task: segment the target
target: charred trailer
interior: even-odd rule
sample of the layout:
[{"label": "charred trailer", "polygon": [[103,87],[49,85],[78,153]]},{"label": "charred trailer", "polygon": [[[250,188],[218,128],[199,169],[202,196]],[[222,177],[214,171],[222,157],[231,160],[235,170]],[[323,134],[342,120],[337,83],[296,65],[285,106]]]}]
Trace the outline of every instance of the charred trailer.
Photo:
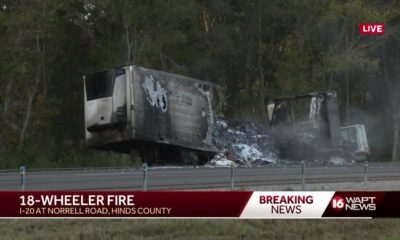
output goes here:
[{"label": "charred trailer", "polygon": [[84,90],[85,132],[86,146],[90,148],[126,153],[136,150],[141,154],[142,160],[152,163],[157,162],[165,162],[170,163],[183,161],[183,155],[188,153],[197,155],[197,161],[206,161],[213,157],[217,151],[213,146],[211,136],[214,119],[214,114],[218,101],[219,91],[217,86],[211,83],[175,74],[155,70],[133,65],[95,73],[84,77]]}]

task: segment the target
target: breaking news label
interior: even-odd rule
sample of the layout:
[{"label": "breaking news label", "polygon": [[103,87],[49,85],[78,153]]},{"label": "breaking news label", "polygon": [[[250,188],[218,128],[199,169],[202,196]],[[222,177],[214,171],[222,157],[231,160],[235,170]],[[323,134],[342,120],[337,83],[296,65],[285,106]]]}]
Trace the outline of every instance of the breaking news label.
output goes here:
[{"label": "breaking news label", "polygon": [[235,218],[258,219],[276,219],[289,218],[293,219],[318,218],[379,218],[400,217],[400,192],[311,192],[296,192],[290,191],[282,192],[274,191],[270,192],[254,191],[167,191],[133,192],[109,191],[100,192],[90,191],[46,191],[24,192],[9,191],[0,193],[0,218]]}]

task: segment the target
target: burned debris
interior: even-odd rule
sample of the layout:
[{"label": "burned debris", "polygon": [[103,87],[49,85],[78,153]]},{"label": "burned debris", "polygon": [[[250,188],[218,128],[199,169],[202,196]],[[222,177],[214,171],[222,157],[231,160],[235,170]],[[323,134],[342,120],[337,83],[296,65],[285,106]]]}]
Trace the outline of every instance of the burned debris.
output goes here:
[{"label": "burned debris", "polygon": [[234,163],[240,165],[261,165],[269,163],[278,163],[308,161],[321,162],[337,164],[349,163],[358,160],[365,160],[370,155],[364,125],[359,124],[341,127],[337,100],[335,92],[315,92],[305,95],[291,96],[272,100],[268,107],[268,113],[271,129],[267,130],[262,126],[258,126],[254,123],[240,122],[229,122],[220,118],[214,123],[213,142],[221,151],[207,165],[212,166],[226,166]]},{"label": "burned debris", "polygon": [[213,143],[219,150],[216,156],[207,164],[211,166],[215,166],[236,163],[234,164],[247,166],[250,165],[261,165],[275,163],[278,161],[278,153],[276,149],[275,143],[268,131],[263,127],[251,122],[229,121],[218,117],[214,124],[213,131]]}]

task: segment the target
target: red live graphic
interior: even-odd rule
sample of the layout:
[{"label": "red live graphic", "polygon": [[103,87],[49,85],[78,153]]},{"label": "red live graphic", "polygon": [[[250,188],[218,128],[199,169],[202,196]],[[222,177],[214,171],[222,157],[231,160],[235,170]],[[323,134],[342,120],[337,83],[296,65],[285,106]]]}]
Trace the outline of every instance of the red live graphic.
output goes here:
[{"label": "red live graphic", "polygon": [[384,34],[385,28],[384,23],[363,23],[359,24],[359,34],[368,35],[380,35]]}]

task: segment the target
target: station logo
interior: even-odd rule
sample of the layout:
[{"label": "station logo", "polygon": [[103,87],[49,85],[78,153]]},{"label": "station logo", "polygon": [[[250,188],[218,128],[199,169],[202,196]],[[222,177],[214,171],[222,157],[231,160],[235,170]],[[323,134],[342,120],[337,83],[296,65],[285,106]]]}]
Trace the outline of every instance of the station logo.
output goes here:
[{"label": "station logo", "polygon": [[347,197],[335,196],[331,201],[331,207],[336,211],[375,211],[376,209],[376,197],[365,196],[359,197]]},{"label": "station logo", "polygon": [[383,35],[385,31],[385,27],[384,23],[360,23],[359,26],[359,34],[364,35]]}]

